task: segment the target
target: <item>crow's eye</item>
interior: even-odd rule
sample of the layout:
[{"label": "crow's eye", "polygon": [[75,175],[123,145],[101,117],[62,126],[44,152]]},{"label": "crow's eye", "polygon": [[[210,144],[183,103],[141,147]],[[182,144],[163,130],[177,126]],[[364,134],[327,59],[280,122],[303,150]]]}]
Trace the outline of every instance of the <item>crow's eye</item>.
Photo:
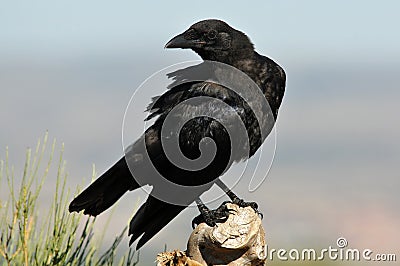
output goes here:
[{"label": "crow's eye", "polygon": [[213,30],[210,30],[207,34],[207,38],[211,40],[215,39],[217,36],[217,31]]},{"label": "crow's eye", "polygon": [[193,40],[198,38],[198,34],[196,30],[194,29],[190,29],[186,31],[184,35],[184,38],[188,40]]}]

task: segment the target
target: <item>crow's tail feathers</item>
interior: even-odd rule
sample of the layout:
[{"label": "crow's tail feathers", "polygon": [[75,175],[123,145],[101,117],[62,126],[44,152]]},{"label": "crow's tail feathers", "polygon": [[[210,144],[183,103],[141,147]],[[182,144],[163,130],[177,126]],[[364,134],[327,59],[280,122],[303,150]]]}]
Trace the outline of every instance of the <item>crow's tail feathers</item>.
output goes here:
[{"label": "crow's tail feathers", "polygon": [[183,210],[188,206],[183,206],[175,205],[162,201],[156,198],[149,194],[147,201],[141,206],[132,219],[130,223],[129,230],[129,234],[131,237],[129,244],[130,245],[140,236],[142,235],[136,246],[136,250],[138,250],[149,240],[156,234],[174,218]]},{"label": "crow's tail feathers", "polygon": [[125,193],[129,190],[133,190],[139,187],[129,170],[129,169],[124,156],[120,160],[82,192],[70,203],[69,208],[70,212],[76,211],[77,212],[84,210],[84,214],[96,216],[110,207]]}]

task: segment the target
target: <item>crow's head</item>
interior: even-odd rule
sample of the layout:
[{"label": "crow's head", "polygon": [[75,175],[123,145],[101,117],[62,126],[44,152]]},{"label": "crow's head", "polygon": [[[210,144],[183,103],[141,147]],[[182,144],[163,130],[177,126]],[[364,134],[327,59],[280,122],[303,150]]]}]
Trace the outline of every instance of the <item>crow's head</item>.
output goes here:
[{"label": "crow's head", "polygon": [[201,56],[203,60],[212,60],[227,63],[233,63],[232,60],[239,60],[242,58],[249,58],[254,52],[253,45],[245,34],[232,28],[226,23],[220,20],[211,19],[201,21],[194,24],[187,30],[171,39],[165,46],[165,48],[190,48]]}]

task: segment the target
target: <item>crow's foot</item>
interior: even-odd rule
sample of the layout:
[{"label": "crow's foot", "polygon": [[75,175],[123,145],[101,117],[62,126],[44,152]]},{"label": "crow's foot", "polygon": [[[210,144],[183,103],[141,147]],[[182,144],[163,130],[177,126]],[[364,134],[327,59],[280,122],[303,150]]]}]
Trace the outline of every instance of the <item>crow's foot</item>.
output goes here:
[{"label": "crow's foot", "polygon": [[240,197],[236,197],[231,201],[227,201],[222,204],[230,203],[235,204],[242,208],[249,207],[250,207],[259,215],[261,219],[263,218],[263,214],[258,210],[258,204],[255,202],[247,202],[242,199],[238,198]]},{"label": "crow's foot", "polygon": [[195,226],[203,222],[207,224],[208,226],[213,227],[218,223],[222,223],[226,221],[228,218],[230,214],[234,214],[236,210],[230,209],[228,208],[225,202],[221,205],[221,206],[214,210],[207,209],[203,209],[201,210],[201,214],[195,217],[192,221],[192,228],[195,228]]}]

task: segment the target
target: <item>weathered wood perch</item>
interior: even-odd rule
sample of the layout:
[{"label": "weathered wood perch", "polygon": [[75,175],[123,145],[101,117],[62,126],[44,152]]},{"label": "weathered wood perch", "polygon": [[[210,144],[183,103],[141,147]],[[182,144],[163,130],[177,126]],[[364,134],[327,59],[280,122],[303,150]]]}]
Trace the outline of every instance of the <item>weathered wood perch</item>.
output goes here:
[{"label": "weathered wood perch", "polygon": [[197,266],[220,265],[238,266],[249,265],[264,265],[266,260],[265,247],[265,233],[259,215],[250,207],[242,208],[236,205],[228,203],[228,208],[235,210],[224,223],[220,223],[213,227],[211,227],[204,223],[199,224],[192,233],[188,241],[186,252],[179,251],[165,252],[157,255],[158,266]]}]

